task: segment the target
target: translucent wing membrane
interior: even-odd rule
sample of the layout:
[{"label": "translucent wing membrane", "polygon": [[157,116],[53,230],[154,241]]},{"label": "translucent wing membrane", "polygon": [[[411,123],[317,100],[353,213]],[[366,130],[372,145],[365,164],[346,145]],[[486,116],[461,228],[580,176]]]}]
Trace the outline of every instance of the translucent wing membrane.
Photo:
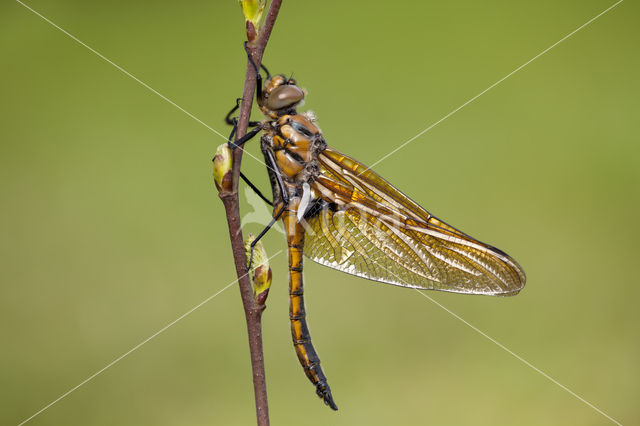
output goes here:
[{"label": "translucent wing membrane", "polygon": [[318,157],[321,174],[312,186],[321,199],[305,215],[306,231],[304,254],[312,260],[335,269],[377,281],[408,287],[487,295],[512,295],[518,293],[525,284],[525,274],[516,261],[500,250],[476,240],[434,217],[375,173],[356,161],[328,147]]}]

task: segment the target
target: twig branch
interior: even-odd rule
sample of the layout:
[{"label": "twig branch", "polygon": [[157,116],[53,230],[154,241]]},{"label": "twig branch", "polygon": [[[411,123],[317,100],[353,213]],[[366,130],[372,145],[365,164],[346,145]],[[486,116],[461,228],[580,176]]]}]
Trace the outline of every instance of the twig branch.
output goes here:
[{"label": "twig branch", "polygon": [[[252,368],[257,420],[258,426],[265,426],[269,425],[268,407],[262,341],[261,319],[264,305],[258,305],[254,298],[253,291],[249,276],[244,246],[239,208],[238,188],[243,148],[233,150],[232,187],[231,191],[220,192],[220,197],[225,207],[232,249],[247,326]],[[259,31],[258,39],[247,43],[247,51],[259,68],[262,57],[283,0],[272,0],[263,25]],[[244,86],[236,136],[236,141],[247,133],[253,98],[256,88],[256,71],[251,63],[247,62]]]}]

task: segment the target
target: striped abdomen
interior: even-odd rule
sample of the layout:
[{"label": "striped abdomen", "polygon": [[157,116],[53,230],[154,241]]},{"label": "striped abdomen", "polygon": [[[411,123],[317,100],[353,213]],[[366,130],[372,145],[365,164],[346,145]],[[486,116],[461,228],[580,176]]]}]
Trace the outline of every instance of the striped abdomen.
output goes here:
[{"label": "striped abdomen", "polygon": [[337,407],[332,398],[331,391],[321,367],[319,358],[312,344],[305,316],[305,310],[303,294],[303,251],[305,231],[296,216],[296,208],[285,210],[282,217],[286,232],[289,257],[289,269],[290,283],[289,287],[290,297],[290,317],[293,342],[299,360],[309,380],[316,386],[316,393],[333,409],[337,411]]}]

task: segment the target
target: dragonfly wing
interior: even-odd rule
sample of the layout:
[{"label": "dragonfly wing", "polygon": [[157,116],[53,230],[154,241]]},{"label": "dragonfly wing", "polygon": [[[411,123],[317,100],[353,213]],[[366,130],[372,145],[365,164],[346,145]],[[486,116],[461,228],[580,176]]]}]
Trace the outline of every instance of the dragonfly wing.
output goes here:
[{"label": "dragonfly wing", "polygon": [[321,174],[312,186],[319,198],[310,206],[304,217],[306,232],[304,253],[307,257],[319,263],[341,271],[378,281],[408,287],[476,294],[501,295],[513,295],[521,290],[526,280],[524,272],[517,262],[500,250],[476,240],[436,218],[365,166],[328,147],[317,159]]}]

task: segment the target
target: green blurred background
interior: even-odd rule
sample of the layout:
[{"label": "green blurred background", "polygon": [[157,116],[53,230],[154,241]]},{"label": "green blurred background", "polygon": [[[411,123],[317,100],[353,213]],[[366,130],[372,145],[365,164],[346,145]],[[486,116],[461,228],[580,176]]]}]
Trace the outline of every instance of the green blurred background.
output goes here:
[{"label": "green blurred background", "polygon": [[[0,6],[1,89],[0,138],[0,267],[0,424],[16,425],[235,279],[223,209],[211,180],[211,157],[222,139],[17,3],[9,1]],[[528,286],[515,298],[497,298],[430,293],[433,298],[623,424],[640,423],[638,276],[640,194],[638,4],[626,1],[374,168],[434,214],[513,255],[528,273]],[[300,369],[289,337],[286,256],[273,259],[274,282],[264,319],[265,354],[272,424],[279,425],[472,425],[610,424],[609,420],[416,292],[370,282],[306,262],[307,303],[311,332],[341,411],[333,412],[322,404]],[[306,106],[315,111],[329,144],[367,164],[374,162],[611,5],[612,1],[298,2],[285,1],[264,60],[274,73],[292,73],[309,92]],[[32,425],[243,425],[255,422],[246,330],[238,290],[233,286],[32,420]],[[29,5],[223,134],[229,132],[221,120],[241,92],[245,66],[243,20],[236,0],[168,2],[117,1],[97,2],[31,0]],[[263,165],[245,156],[243,169],[267,191],[268,185]],[[275,232],[264,240],[271,255],[286,247],[282,236]],[[252,143],[250,152],[259,157],[258,143]]]}]

